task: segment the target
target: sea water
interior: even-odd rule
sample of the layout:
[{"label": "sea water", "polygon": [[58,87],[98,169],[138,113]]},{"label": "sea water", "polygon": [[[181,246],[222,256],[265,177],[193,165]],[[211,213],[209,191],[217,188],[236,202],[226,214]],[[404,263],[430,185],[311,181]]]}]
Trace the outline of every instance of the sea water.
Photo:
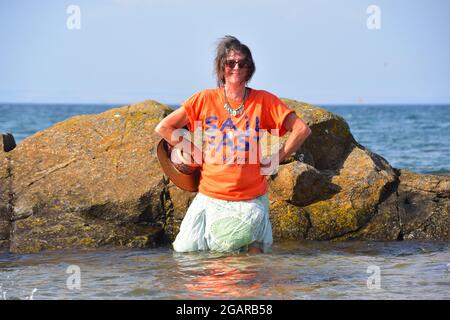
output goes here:
[{"label": "sea water", "polygon": [[44,252],[26,255],[12,254],[0,254],[0,299],[102,299],[450,299],[450,273],[448,265],[450,260],[450,244],[438,242],[364,242],[356,241],[335,243],[313,242],[275,242],[272,253],[256,255],[244,254],[217,254],[205,252],[184,254],[176,253],[168,247],[144,250],[105,250]]}]

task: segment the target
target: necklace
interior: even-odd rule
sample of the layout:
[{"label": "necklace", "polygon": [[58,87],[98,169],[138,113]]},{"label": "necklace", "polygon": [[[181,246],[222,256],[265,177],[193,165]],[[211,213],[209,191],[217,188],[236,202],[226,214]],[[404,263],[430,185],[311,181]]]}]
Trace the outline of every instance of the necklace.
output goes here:
[{"label": "necklace", "polygon": [[242,102],[237,109],[233,109],[230,105],[227,98],[226,93],[225,86],[224,88],[224,93],[226,104],[225,102],[224,108],[227,112],[229,114],[232,116],[238,116],[242,114],[244,110],[245,100],[247,96],[247,88],[245,88],[245,90],[243,100]]}]

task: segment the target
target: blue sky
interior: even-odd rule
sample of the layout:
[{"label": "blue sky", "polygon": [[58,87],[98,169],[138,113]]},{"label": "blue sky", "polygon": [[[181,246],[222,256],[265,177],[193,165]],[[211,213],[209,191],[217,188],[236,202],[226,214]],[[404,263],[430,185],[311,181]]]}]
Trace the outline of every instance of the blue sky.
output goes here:
[{"label": "blue sky", "polygon": [[[195,92],[216,86],[212,71],[216,39],[228,34],[234,35],[251,48],[257,69],[249,86],[270,91],[279,96],[319,104],[362,103],[450,103],[450,0],[371,0],[312,0],[296,1],[248,0],[236,1],[192,0],[73,0],[69,1],[41,0],[0,0],[0,102],[48,102],[129,103],[152,99],[171,104],[178,104]],[[66,12],[68,5],[77,5],[80,9],[81,29],[69,30],[65,24],[70,15]],[[370,15],[366,11],[369,5],[377,5],[381,11],[380,30],[370,30],[366,23]]]}]

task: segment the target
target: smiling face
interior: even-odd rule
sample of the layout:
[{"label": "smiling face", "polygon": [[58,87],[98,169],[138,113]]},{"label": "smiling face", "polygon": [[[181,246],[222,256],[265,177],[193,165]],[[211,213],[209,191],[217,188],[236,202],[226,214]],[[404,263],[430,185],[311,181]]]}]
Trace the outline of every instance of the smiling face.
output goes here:
[{"label": "smiling face", "polygon": [[[239,67],[239,63],[236,63],[234,67],[230,68],[225,62],[224,72],[225,84],[235,85],[238,84],[245,84],[248,70],[247,66],[243,68]],[[242,61],[246,60],[246,56],[240,52],[236,51],[231,51],[227,57],[227,60]]]}]

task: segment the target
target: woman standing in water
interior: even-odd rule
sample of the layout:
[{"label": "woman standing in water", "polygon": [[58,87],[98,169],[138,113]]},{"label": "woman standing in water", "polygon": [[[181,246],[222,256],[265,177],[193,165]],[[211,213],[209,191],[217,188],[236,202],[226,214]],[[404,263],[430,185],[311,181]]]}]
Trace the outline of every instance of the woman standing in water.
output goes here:
[{"label": "woman standing in water", "polygon": [[264,162],[260,156],[259,140],[263,131],[268,130],[281,136],[290,131],[288,140],[271,159],[278,159],[276,165],[299,148],[312,131],[296,114],[274,95],[266,91],[253,89],[247,86],[255,71],[255,65],[250,49],[233,36],[226,36],[218,42],[215,61],[215,70],[218,87],[197,92],[184,102],[182,106],[162,120],[156,127],[155,131],[173,147],[181,141],[175,138],[174,132],[186,126],[191,132],[198,128],[202,130],[204,144],[200,153],[202,157],[199,191],[189,208],[181,224],[180,231],[173,244],[174,250],[178,252],[185,252],[201,250],[212,250],[224,252],[239,250],[247,250],[251,253],[270,252],[272,244],[272,230],[269,218],[268,187],[263,170],[274,164]]}]

